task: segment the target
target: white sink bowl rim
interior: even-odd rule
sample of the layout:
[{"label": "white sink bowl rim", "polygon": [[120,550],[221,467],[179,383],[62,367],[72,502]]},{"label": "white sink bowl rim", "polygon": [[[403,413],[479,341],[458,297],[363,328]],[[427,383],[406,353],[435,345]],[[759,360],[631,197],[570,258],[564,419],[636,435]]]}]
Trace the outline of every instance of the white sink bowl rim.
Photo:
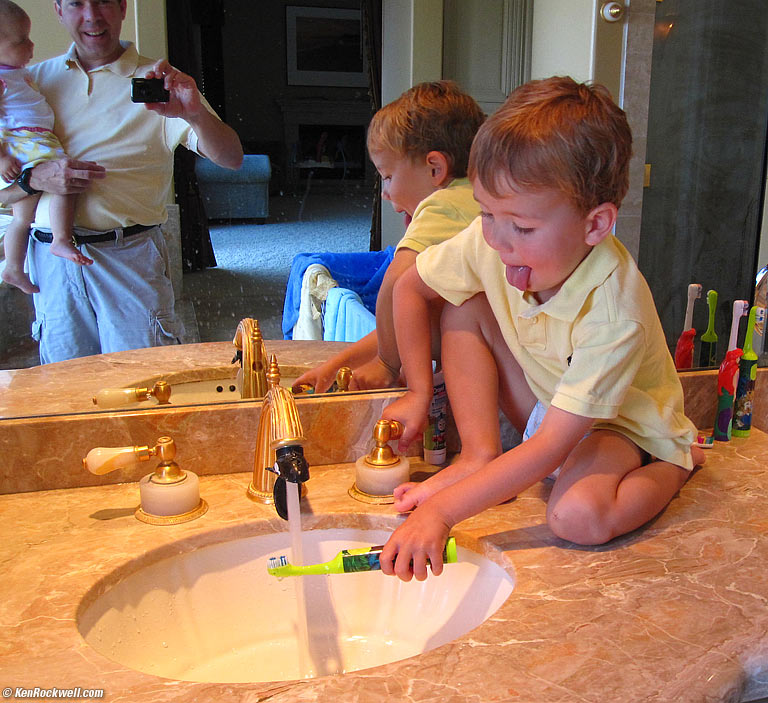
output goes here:
[{"label": "white sink bowl rim", "polygon": [[[81,607],[77,620],[78,629],[88,644],[109,659],[136,670],[175,680],[227,683],[291,680],[356,671],[411,657],[447,643],[477,627],[500,607],[514,589],[514,577],[497,563],[463,547],[458,548],[459,563],[446,565],[442,576],[406,583],[378,572],[301,577],[305,592],[308,647],[300,647],[296,578],[277,579],[266,572],[268,557],[286,554],[290,562],[289,534],[282,532],[229,540],[171,556],[138,568]],[[385,543],[388,531],[342,528],[304,532],[304,563],[316,563],[332,559],[341,549]]]}]

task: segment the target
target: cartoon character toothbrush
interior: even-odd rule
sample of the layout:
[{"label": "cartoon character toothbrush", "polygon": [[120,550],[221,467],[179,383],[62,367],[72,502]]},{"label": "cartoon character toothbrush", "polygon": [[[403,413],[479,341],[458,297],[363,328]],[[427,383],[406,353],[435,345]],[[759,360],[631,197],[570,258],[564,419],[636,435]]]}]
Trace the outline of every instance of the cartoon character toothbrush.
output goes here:
[{"label": "cartoon character toothbrush", "polygon": [[[278,557],[269,557],[268,574],[278,577],[326,574],[335,574],[381,570],[379,559],[383,546],[376,546],[342,550],[330,561],[318,564],[299,566],[290,565],[285,555]],[[454,537],[448,537],[443,553],[443,559],[445,563],[454,563],[458,562],[456,542]]]},{"label": "cartoon character toothbrush", "polygon": [[732,433],[732,425],[735,391],[739,370],[739,360],[743,352],[740,348],[728,350],[719,368],[717,380],[717,407],[713,433],[714,440],[721,441],[729,441]]},{"label": "cartoon character toothbrush", "polygon": [[732,423],[735,397],[739,374],[739,361],[744,351],[736,347],[737,343],[740,319],[747,313],[749,303],[745,300],[736,300],[733,304],[733,314],[728,349],[725,357],[719,369],[717,381],[717,408],[713,435],[716,441],[729,441],[732,433]]},{"label": "cartoon character toothbrush", "polygon": [[715,323],[715,315],[718,299],[718,293],[714,290],[709,290],[707,294],[707,301],[709,317],[706,331],[702,334],[699,359],[699,366],[706,367],[717,366],[717,348],[718,336],[715,331],[714,327]]},{"label": "cartoon character toothbrush", "polygon": [[676,368],[681,369],[691,368],[693,361],[694,339],[696,333],[692,325],[694,301],[701,297],[702,288],[701,284],[691,283],[688,287],[686,312],[683,330],[678,340],[676,347],[674,356]]},{"label": "cartoon character toothbrush", "polygon": [[736,390],[732,431],[732,435],[738,437],[748,437],[751,429],[751,421],[758,355],[754,352],[752,343],[753,331],[757,324],[764,323],[766,311],[764,307],[753,306],[749,313],[743,348],[744,353],[739,362],[739,378]]}]

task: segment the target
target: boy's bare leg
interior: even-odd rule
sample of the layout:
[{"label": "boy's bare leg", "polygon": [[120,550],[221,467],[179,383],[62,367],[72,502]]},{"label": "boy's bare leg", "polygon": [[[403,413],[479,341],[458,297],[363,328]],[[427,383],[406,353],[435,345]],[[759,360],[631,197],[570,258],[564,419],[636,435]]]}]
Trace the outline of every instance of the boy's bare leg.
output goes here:
[{"label": "boy's bare leg", "polygon": [[520,368],[508,348],[484,294],[479,294],[458,307],[445,303],[442,317],[442,361],[447,391],[452,411],[462,442],[462,449],[458,460],[422,483],[405,483],[395,490],[395,508],[402,512],[412,509],[441,489],[480,469],[501,453],[500,429],[498,415],[500,403],[512,423],[522,432],[536,400],[527,383]]},{"label": "boy's bare leg", "polygon": [[[575,448],[564,463],[552,491],[547,510],[547,519],[550,527],[557,536],[579,544],[588,545],[602,544],[613,538],[640,527],[660,513],[684,484],[690,475],[689,471],[665,461],[653,461],[643,466],[644,452],[627,437],[611,430],[595,430],[584,438]],[[694,447],[693,458],[696,464],[703,463],[703,451]]]},{"label": "boy's bare leg", "polygon": [[72,261],[81,265],[88,265],[93,264],[93,260],[83,255],[75,246],[72,237],[74,218],[75,195],[52,195],[49,209],[53,240],[50,247],[51,253],[55,255]]},{"label": "boy's bare leg", "polygon": [[39,288],[32,283],[24,270],[24,264],[30,231],[30,226],[34,219],[35,209],[40,196],[29,196],[12,205],[13,220],[8,226],[4,237],[5,267],[2,273],[2,279],[6,282],[19,288],[25,293],[30,294],[39,292]]}]

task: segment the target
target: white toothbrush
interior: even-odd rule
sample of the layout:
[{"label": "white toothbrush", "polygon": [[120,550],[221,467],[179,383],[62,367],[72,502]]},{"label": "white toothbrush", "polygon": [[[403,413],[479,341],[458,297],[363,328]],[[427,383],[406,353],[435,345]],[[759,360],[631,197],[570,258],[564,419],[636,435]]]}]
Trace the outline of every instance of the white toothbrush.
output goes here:
[{"label": "white toothbrush", "polygon": [[749,308],[749,303],[745,300],[735,300],[733,304],[733,309],[732,322],[728,348],[728,352],[737,348],[740,318],[748,314]]},{"label": "white toothbrush", "polygon": [[688,287],[686,312],[683,331],[688,330],[692,328],[692,323],[694,304],[694,300],[701,298],[702,292],[702,284],[691,283]]}]

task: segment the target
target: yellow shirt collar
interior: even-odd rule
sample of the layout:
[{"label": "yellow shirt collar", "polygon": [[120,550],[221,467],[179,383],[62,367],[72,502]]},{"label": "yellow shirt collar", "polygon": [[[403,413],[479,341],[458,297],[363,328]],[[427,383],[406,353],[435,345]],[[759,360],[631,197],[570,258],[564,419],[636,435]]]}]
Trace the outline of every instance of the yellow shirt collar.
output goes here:
[{"label": "yellow shirt collar", "polygon": [[546,302],[540,305],[534,305],[528,314],[544,313],[552,317],[565,321],[571,321],[575,320],[589,295],[607,279],[620,263],[620,243],[613,235],[609,235],[600,243],[594,247],[565,281],[558,292]]}]

